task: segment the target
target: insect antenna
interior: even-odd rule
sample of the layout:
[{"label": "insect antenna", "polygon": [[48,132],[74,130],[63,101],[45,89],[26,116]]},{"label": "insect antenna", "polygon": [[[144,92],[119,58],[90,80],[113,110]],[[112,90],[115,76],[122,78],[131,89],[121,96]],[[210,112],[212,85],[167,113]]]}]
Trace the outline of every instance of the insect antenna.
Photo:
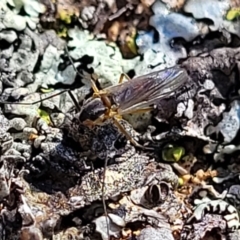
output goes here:
[{"label": "insect antenna", "polygon": [[64,89],[66,90],[63,90],[55,94],[53,94],[50,96],[42,98],[39,100],[31,102],[18,102],[4,101],[0,101],[0,104],[7,104],[22,105],[31,105],[41,102],[45,100],[47,100],[59,95],[68,91],[71,91],[68,89]]},{"label": "insect antenna", "polygon": [[[80,112],[81,107],[80,106],[73,94],[72,95],[71,89],[66,89],[54,94],[53,94],[47,97],[41,98],[40,96],[40,100],[35,101],[31,102],[19,102],[5,101],[1,101],[0,99],[0,104],[6,104],[23,105],[31,105],[36,104],[41,102],[52,98],[60,95],[66,92],[68,92],[69,95],[75,106],[77,110],[77,112]],[[84,77],[77,69],[74,64],[73,61],[70,56],[68,51],[67,47],[65,47],[67,54],[68,57],[74,69],[80,77]]]}]

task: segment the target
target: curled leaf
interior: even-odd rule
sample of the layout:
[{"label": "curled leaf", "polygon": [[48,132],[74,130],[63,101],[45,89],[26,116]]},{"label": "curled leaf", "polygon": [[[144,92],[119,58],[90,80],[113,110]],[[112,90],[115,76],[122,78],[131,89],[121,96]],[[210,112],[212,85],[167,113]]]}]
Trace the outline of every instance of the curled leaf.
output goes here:
[{"label": "curled leaf", "polygon": [[38,113],[41,118],[48,124],[52,123],[51,122],[51,120],[49,114],[45,111],[41,109],[38,109]]},{"label": "curled leaf", "polygon": [[234,8],[232,9],[231,9],[227,12],[226,19],[230,21],[232,21],[237,18],[240,17],[240,8]]},{"label": "curled leaf", "polygon": [[42,88],[39,90],[43,93],[49,93],[54,91],[54,89],[53,88],[45,89],[47,88]]},{"label": "curled leaf", "polygon": [[132,30],[130,35],[128,36],[127,36],[126,40],[126,44],[128,48],[129,48],[132,53],[137,54],[137,49],[135,40],[136,36],[136,29],[135,29],[133,30]]},{"label": "curled leaf", "polygon": [[185,149],[182,147],[170,145],[165,146],[162,152],[162,157],[164,161],[171,162],[178,162],[182,157],[185,153]]}]

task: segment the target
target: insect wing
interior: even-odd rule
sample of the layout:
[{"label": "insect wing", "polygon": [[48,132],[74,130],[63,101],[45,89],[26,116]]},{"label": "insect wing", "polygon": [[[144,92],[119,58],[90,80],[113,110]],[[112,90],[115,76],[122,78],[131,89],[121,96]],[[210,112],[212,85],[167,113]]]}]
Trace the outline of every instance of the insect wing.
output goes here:
[{"label": "insect wing", "polygon": [[169,68],[162,71],[158,71],[134,78],[127,82],[114,86],[105,89],[112,101],[117,105],[119,109],[119,113],[134,108],[134,110],[148,107],[152,105],[161,99],[166,98],[170,96],[185,83],[188,79],[188,75],[186,70],[179,68],[173,67],[175,68]]}]

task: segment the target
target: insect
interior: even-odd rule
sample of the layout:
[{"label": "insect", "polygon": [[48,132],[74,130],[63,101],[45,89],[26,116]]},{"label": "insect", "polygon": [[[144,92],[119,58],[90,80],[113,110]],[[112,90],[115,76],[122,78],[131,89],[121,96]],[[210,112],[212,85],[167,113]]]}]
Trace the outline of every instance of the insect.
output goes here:
[{"label": "insect", "polygon": [[[100,125],[111,118],[118,128],[134,146],[147,149],[133,139],[121,124],[120,120],[123,115],[145,112],[153,110],[155,105],[161,100],[173,96],[188,80],[188,75],[186,70],[177,66],[160,71],[157,71],[141,76],[130,79],[124,74],[121,75],[118,84],[99,91],[94,78],[89,79],[93,90],[93,95],[83,103],[80,109],[76,100],[72,97],[75,104],[78,109],[78,112],[75,117],[77,117],[81,123],[89,127],[92,127],[96,125]],[[102,199],[105,215],[108,216],[105,200],[105,184],[102,184]],[[53,97],[60,94],[58,93],[49,97],[31,103],[27,102],[19,102],[16,104],[29,105],[34,104]],[[106,158],[104,167],[103,178],[105,183],[105,177],[107,162],[107,158]],[[108,237],[110,240],[110,229],[106,216]],[[2,102],[0,103],[12,104],[12,102]],[[125,77],[129,81],[123,81]],[[68,91],[66,90],[60,92],[61,93]]]},{"label": "insect", "polygon": [[[142,146],[135,141],[124,128],[119,121],[123,115],[130,114],[147,112],[153,110],[156,103],[162,99],[170,97],[188,81],[188,75],[186,70],[177,66],[163,70],[153,72],[131,79],[125,74],[121,74],[118,85],[108,87],[102,90],[99,90],[93,77],[90,78],[91,84],[93,91],[93,96],[86,100],[80,109],[77,102],[72,95],[72,98],[79,111],[77,115],[80,122],[89,127],[92,127],[96,125],[100,125],[110,117],[119,129],[127,138],[134,145],[142,148]],[[17,104],[26,105],[34,104],[53,97],[54,95],[31,103],[18,102]],[[0,103],[10,104],[10,102],[2,102]],[[125,77],[128,81],[123,81]],[[60,93],[67,91],[66,89]]]},{"label": "insect", "polygon": [[[112,119],[122,133],[136,146],[141,147],[125,130],[119,122],[123,115],[130,114],[147,112],[153,110],[156,103],[162,99],[167,98],[171,96],[188,81],[188,75],[185,69],[178,67],[173,67],[161,71],[157,71],[131,79],[126,74],[121,74],[118,84],[101,90],[98,89],[93,79],[91,79],[92,88],[94,92],[93,96],[85,102],[79,114],[79,121],[88,126],[92,126],[100,124],[110,118]],[[123,82],[124,77],[129,81]]]}]

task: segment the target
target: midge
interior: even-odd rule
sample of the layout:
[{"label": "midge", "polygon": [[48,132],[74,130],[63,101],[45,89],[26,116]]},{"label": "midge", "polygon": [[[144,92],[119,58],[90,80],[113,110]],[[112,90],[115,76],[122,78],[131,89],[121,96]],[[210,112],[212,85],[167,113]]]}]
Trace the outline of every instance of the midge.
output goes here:
[{"label": "midge", "polygon": [[[121,74],[118,85],[108,87],[102,90],[98,89],[93,78],[90,79],[92,88],[94,92],[92,97],[91,97],[84,102],[78,114],[76,115],[81,123],[89,127],[96,125],[100,125],[110,117],[119,129],[135,146],[144,148],[134,140],[124,128],[119,121],[123,115],[146,112],[154,109],[154,106],[159,100],[170,97],[188,81],[188,75],[185,69],[175,66],[177,67],[168,68],[164,70],[152,72],[147,74],[130,79],[127,75]],[[53,96],[31,103],[18,102],[17,104],[28,105],[37,103],[43,100],[48,99],[56,95],[51,95]],[[10,104],[10,102],[2,102],[0,103]],[[128,80],[123,82],[124,77]],[[76,100],[73,99],[76,106]],[[67,91],[66,89],[60,93]]]}]

